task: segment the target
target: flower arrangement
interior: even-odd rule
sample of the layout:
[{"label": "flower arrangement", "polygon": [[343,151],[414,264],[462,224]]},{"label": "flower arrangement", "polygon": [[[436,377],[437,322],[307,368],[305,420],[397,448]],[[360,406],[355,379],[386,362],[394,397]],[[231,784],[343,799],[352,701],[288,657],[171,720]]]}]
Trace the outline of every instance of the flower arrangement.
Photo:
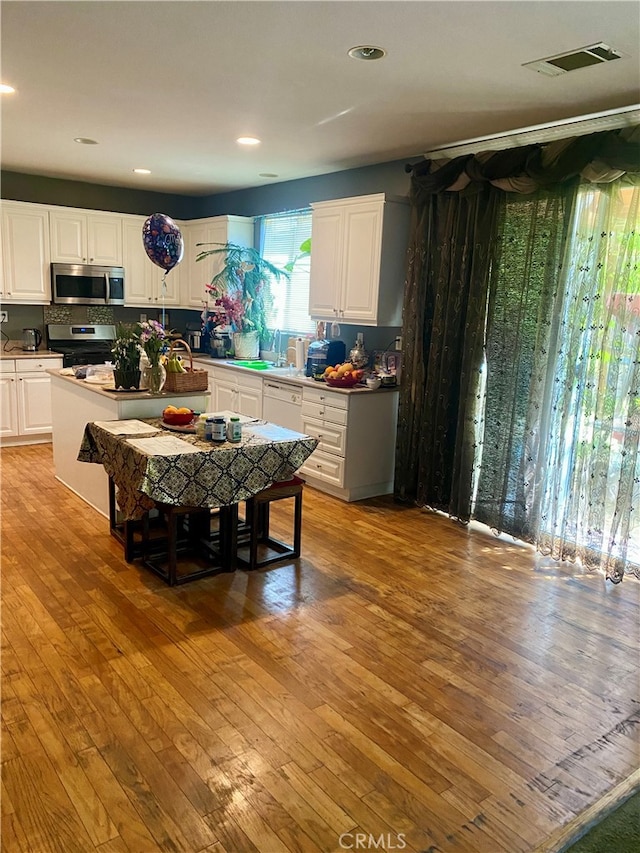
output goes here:
[{"label": "flower arrangement", "polygon": [[286,270],[280,269],[263,258],[257,250],[251,247],[245,247],[232,243],[222,244],[197,244],[198,246],[213,245],[219,247],[201,251],[195,260],[200,261],[208,257],[222,255],[223,263],[222,268],[205,287],[207,294],[214,297],[214,307],[213,320],[215,325],[229,325],[233,332],[257,332],[261,339],[266,338],[267,326],[267,315],[272,303],[272,297],[270,284],[272,279],[288,278],[289,274]]},{"label": "flower arrangement", "polygon": [[119,323],[116,329],[116,337],[113,347],[111,351],[114,357],[114,369],[117,371],[122,371],[126,372],[138,370],[140,358],[140,333],[139,324],[127,324]]},{"label": "flower arrangement", "polygon": [[139,335],[140,343],[152,366],[158,365],[160,361],[160,355],[167,339],[167,336],[161,323],[152,320],[139,323]]}]

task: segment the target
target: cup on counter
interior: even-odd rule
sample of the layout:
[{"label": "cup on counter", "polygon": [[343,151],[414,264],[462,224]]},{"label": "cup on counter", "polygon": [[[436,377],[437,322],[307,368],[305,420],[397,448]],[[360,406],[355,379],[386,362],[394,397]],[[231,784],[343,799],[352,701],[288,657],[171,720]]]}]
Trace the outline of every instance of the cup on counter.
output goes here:
[{"label": "cup on counter", "polygon": [[372,375],[366,378],[366,384],[369,389],[374,390],[378,389],[381,385],[381,379],[376,375]]}]

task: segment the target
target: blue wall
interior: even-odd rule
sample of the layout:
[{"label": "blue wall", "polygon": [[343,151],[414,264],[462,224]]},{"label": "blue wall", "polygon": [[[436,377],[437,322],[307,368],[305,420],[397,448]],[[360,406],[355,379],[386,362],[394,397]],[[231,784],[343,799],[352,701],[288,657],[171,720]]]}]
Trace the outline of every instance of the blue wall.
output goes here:
[{"label": "blue wall", "polygon": [[405,159],[308,178],[209,196],[189,196],[168,194],[7,172],[1,172],[1,198],[30,202],[145,215],[160,211],[177,219],[193,219],[226,214],[251,216],[307,207],[311,202],[381,192],[396,196],[407,196],[409,191],[409,177],[404,171]]}]

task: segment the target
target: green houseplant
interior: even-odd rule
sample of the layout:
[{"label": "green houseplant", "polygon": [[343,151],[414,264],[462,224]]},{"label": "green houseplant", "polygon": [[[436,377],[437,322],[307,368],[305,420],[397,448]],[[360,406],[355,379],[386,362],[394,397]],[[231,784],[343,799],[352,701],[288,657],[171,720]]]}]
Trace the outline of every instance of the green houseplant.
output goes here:
[{"label": "green houseplant", "polygon": [[213,246],[217,248],[203,249],[196,257],[197,262],[209,257],[219,258],[222,262],[222,267],[206,286],[206,291],[214,300],[214,322],[218,325],[228,325],[232,331],[236,357],[258,358],[261,341],[267,336],[267,314],[272,302],[271,281],[290,277],[288,272],[275,266],[261,256],[255,248],[228,243],[196,244],[200,246]]},{"label": "green houseplant", "polygon": [[127,390],[131,388],[139,388],[140,382],[140,355],[141,351],[140,338],[140,324],[129,324],[119,323],[116,329],[116,336],[112,350],[114,367],[114,383],[116,389],[121,388]]}]

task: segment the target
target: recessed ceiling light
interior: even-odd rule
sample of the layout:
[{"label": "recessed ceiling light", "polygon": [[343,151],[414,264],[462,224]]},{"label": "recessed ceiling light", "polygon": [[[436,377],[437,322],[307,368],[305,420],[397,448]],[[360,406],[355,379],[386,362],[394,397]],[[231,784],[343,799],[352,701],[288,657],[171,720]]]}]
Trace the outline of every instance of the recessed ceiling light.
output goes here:
[{"label": "recessed ceiling light", "polygon": [[15,93],[15,89],[11,86],[7,84],[0,84],[0,93],[5,94],[10,94]]},{"label": "recessed ceiling light", "polygon": [[259,173],[259,177],[266,178],[277,178],[278,176],[277,174],[273,173]]},{"label": "recessed ceiling light", "polygon": [[245,136],[247,137],[240,137],[236,139],[237,143],[244,145],[250,145],[248,146],[256,145],[260,144],[260,140],[255,137]]},{"label": "recessed ceiling light", "polygon": [[143,175],[151,174],[151,171],[147,169],[141,168],[135,168],[134,167],[133,172],[137,174],[145,174]]},{"label": "recessed ceiling light", "polygon": [[383,58],[386,54],[386,50],[374,46],[362,45],[351,48],[348,52],[348,55],[353,58],[363,60],[375,60]]},{"label": "recessed ceiling light", "polygon": [[97,141],[89,138],[77,137],[78,138],[74,138],[74,142],[85,145],[97,145],[98,143]]}]

